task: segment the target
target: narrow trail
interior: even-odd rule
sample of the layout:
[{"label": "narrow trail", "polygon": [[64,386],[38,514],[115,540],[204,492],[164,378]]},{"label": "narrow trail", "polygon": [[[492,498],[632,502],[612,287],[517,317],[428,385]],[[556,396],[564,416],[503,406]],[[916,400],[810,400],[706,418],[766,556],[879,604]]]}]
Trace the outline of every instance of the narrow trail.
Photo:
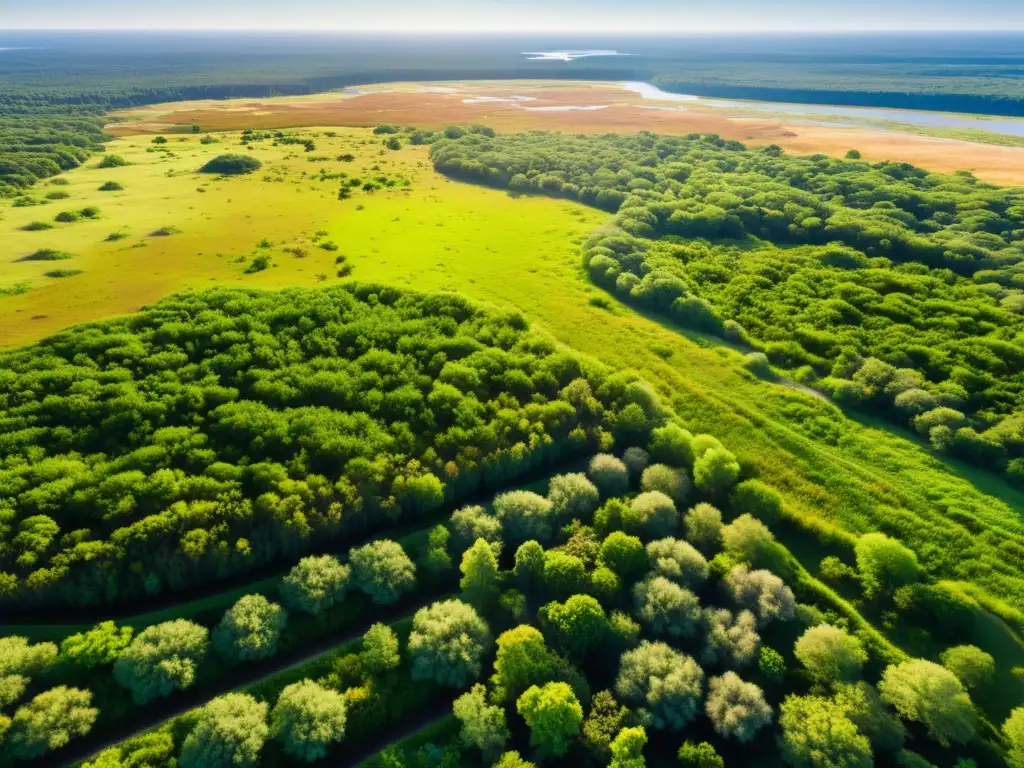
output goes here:
[{"label": "narrow trail", "polygon": [[157,728],[223,694],[241,691],[271,676],[293,670],[363,635],[373,623],[389,623],[411,615],[421,608],[455,594],[443,592],[422,597],[411,605],[404,604],[382,609],[371,618],[337,636],[326,639],[290,658],[278,658],[237,668],[237,673],[209,686],[182,691],[165,700],[132,715],[130,719],[100,733],[71,741],[67,747],[48,753],[32,762],[38,768],[69,768],[127,739]]}]

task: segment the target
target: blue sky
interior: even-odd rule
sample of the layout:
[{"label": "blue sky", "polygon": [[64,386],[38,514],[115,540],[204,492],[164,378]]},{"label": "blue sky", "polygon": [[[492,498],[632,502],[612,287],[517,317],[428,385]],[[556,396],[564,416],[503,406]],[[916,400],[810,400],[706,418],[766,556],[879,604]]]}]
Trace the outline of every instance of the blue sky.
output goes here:
[{"label": "blue sky", "polygon": [[470,31],[474,30],[527,31],[738,31],[833,30],[838,31],[927,29],[960,30],[1024,30],[1024,0],[759,0],[533,0],[255,0],[0,0],[0,29],[100,28],[320,30],[371,29],[413,31]]}]

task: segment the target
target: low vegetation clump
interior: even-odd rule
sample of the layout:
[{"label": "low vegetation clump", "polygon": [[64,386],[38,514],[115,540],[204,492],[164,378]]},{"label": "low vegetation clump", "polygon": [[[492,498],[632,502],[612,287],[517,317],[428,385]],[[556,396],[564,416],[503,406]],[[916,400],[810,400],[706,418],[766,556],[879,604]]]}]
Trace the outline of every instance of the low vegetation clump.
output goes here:
[{"label": "low vegetation clump", "polygon": [[105,169],[127,166],[128,162],[119,155],[110,154],[104,156],[97,165],[98,168]]},{"label": "low vegetation clump", "polygon": [[62,278],[71,277],[82,273],[82,270],[69,268],[67,269],[57,269],[44,272],[44,276],[52,278]]},{"label": "low vegetation clump", "polygon": [[34,221],[20,227],[22,231],[43,231],[52,229],[53,227],[52,223],[41,221]]},{"label": "low vegetation clump", "polygon": [[250,174],[262,168],[262,161],[248,155],[232,154],[223,154],[212,159],[200,168],[200,173],[205,173],[225,175],[241,175]]},{"label": "low vegetation clump", "polygon": [[123,185],[119,182],[113,181],[107,181],[102,184],[98,189],[105,192],[110,191],[120,191],[124,189]]},{"label": "low vegetation clump", "polygon": [[72,254],[67,252],[49,248],[41,248],[28,255],[21,258],[20,261],[58,261],[67,260],[72,258]]}]

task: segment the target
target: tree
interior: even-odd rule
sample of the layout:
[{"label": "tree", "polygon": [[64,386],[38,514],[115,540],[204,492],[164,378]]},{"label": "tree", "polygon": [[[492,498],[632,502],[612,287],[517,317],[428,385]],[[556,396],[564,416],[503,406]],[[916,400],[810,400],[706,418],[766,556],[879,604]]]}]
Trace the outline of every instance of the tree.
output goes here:
[{"label": "tree", "polygon": [[505,699],[515,699],[530,686],[550,680],[558,665],[558,661],[555,655],[545,644],[544,636],[536,629],[528,625],[521,625],[503,633],[498,637],[493,682],[498,694]]},{"label": "tree", "polygon": [[479,748],[487,762],[494,759],[503,749],[510,735],[507,725],[504,711],[502,707],[487,704],[486,689],[482,684],[475,684],[472,689],[455,700],[452,711],[461,724],[460,738],[465,746]]},{"label": "tree", "polygon": [[549,550],[544,553],[544,582],[554,596],[564,598],[572,594],[583,592],[587,584],[586,566],[581,559],[558,550]]},{"label": "tree", "polygon": [[1018,707],[1013,710],[1002,726],[1002,731],[1008,745],[1007,760],[1009,768],[1024,768],[1024,707]]},{"label": "tree", "polygon": [[796,610],[796,602],[792,592],[779,577],[767,570],[758,570],[750,571],[744,566],[735,566],[726,578],[726,587],[733,600],[741,607],[751,611],[761,628],[776,620],[784,621],[794,618]]},{"label": "tree", "polygon": [[973,645],[961,645],[946,649],[940,656],[942,665],[949,670],[970,690],[975,690],[988,684],[994,679],[995,671],[995,660],[992,656]]},{"label": "tree", "polygon": [[609,625],[604,610],[596,599],[588,595],[572,595],[564,603],[552,602],[544,607],[544,617],[554,631],[560,647],[573,658],[585,658],[589,651],[599,646],[609,637]]},{"label": "tree", "polygon": [[706,503],[699,503],[688,511],[685,516],[686,540],[707,556],[713,555],[720,550],[723,540],[722,532],[723,528],[721,512],[715,507]]},{"label": "tree", "polygon": [[697,713],[703,685],[703,672],[693,659],[680,653],[664,643],[643,641],[639,647],[626,652],[622,655],[615,690],[623,700],[644,708],[649,715],[653,726],[658,729],[679,730],[686,726]]},{"label": "tree", "polygon": [[753,739],[757,731],[771,722],[772,709],[766,702],[762,691],[758,686],[744,681],[731,670],[720,677],[710,678],[706,709],[707,715],[712,722],[716,732],[725,737],[736,739],[739,743],[746,743]]},{"label": "tree", "polygon": [[409,653],[412,660],[412,678],[418,680],[431,679],[439,684],[459,688],[480,676],[482,659],[492,640],[488,626],[472,607],[458,600],[453,599],[435,603],[416,612],[409,641]]},{"label": "tree", "polygon": [[302,558],[281,581],[280,592],[284,604],[293,610],[302,611],[316,615],[329,608],[342,599],[350,578],[351,569],[330,555]]},{"label": "tree", "polygon": [[662,493],[669,497],[678,504],[684,503],[689,495],[691,488],[691,484],[688,476],[684,470],[671,467],[664,464],[652,464],[644,470],[641,479],[641,489],[646,492],[657,491]]},{"label": "tree", "polygon": [[517,580],[524,592],[529,593],[542,582],[544,573],[545,555],[543,548],[537,541],[528,541],[519,546],[515,554],[514,569]]},{"label": "tree", "polygon": [[678,515],[672,499],[657,490],[638,494],[623,514],[623,525],[628,532],[651,539],[669,536],[678,528]]},{"label": "tree", "polygon": [[783,760],[794,768],[871,768],[874,764],[871,748],[868,740],[847,717],[843,707],[829,699],[817,696],[803,696],[789,695],[781,705],[779,722],[782,730],[780,745]]},{"label": "tree", "polygon": [[600,492],[607,497],[622,495],[629,490],[629,470],[623,461],[609,454],[597,454],[591,460],[588,467],[587,475]]},{"label": "tree", "polygon": [[494,512],[502,523],[507,537],[514,542],[524,542],[528,540],[536,540],[542,542],[551,541],[555,519],[555,515],[552,502],[536,493],[525,491],[509,491],[495,497],[493,503]]},{"label": "tree", "polygon": [[30,678],[43,671],[55,661],[57,656],[57,647],[52,643],[42,643],[30,644],[27,638],[19,636],[0,637],[0,707],[6,707],[16,702],[22,695],[30,683]]},{"label": "tree", "polygon": [[25,760],[37,758],[50,751],[63,747],[74,737],[87,735],[100,712],[91,706],[92,692],[59,685],[38,695],[18,709],[11,720],[5,741],[6,747],[12,756]]},{"label": "tree", "polygon": [[71,635],[61,642],[60,655],[62,659],[87,669],[112,664],[121,652],[130,643],[134,630],[127,626],[118,628],[113,621],[104,621],[86,632]]},{"label": "tree", "polygon": [[536,765],[523,759],[518,751],[511,751],[503,754],[499,760],[494,764],[493,768],[536,768]]},{"label": "tree", "polygon": [[881,533],[868,533],[858,539],[855,549],[857,565],[865,591],[866,596],[891,595],[897,588],[910,584],[919,578],[920,570],[915,553],[897,541]]},{"label": "tree", "polygon": [[385,539],[373,542],[350,551],[349,555],[354,585],[371,597],[374,604],[387,605],[397,602],[404,593],[411,591],[417,586],[415,566],[398,542]]},{"label": "tree", "polygon": [[629,710],[616,701],[611,691],[600,691],[592,698],[590,711],[583,724],[582,731],[583,744],[598,762],[606,762],[610,757],[610,745],[614,737],[625,726]]},{"label": "tree", "polygon": [[549,486],[548,499],[552,505],[552,512],[557,519],[564,520],[578,519],[583,522],[589,521],[600,502],[600,496],[597,488],[583,473],[571,473],[552,477]]},{"label": "tree", "polygon": [[524,719],[531,732],[530,745],[539,748],[542,754],[559,757],[567,753],[570,741],[578,735],[583,719],[583,710],[576,696],[569,685],[563,682],[551,682],[540,687],[533,685],[522,694],[517,701],[517,710]]},{"label": "tree", "polygon": [[266,703],[256,701],[251,695],[239,693],[230,693],[214,699],[201,709],[195,725],[184,741],[178,763],[181,768],[226,768],[254,766],[258,763],[259,755],[269,733]]},{"label": "tree", "polygon": [[762,675],[770,681],[776,684],[780,684],[785,680],[787,672],[785,660],[782,655],[772,648],[768,647],[762,647],[758,655],[758,667]]},{"label": "tree", "polygon": [[381,623],[374,623],[363,636],[363,646],[359,658],[364,669],[371,675],[378,675],[396,669],[401,661],[398,637],[390,627]]},{"label": "tree", "polygon": [[232,661],[247,661],[268,658],[276,653],[278,640],[287,622],[287,612],[278,604],[272,603],[261,594],[245,595],[226,611],[220,623],[213,633],[212,637],[214,649]]},{"label": "tree", "polygon": [[310,680],[306,679],[286,686],[281,692],[270,714],[270,735],[282,741],[286,753],[298,759],[311,762],[325,757],[329,746],[344,739],[346,723],[346,707],[344,697],[339,693]]},{"label": "tree", "polygon": [[501,541],[502,533],[502,523],[497,517],[487,514],[483,507],[474,505],[461,508],[452,514],[449,524],[453,539],[452,543],[457,553],[462,553],[478,539],[483,539],[489,543],[497,543]]},{"label": "tree", "polygon": [[452,559],[448,552],[448,544],[450,536],[449,530],[442,525],[437,525],[430,530],[426,549],[421,556],[421,566],[428,572],[439,573],[449,570],[452,566]]},{"label": "tree", "polygon": [[650,454],[654,461],[682,468],[691,468],[694,462],[694,457],[692,444],[693,438],[691,433],[672,421],[651,431]]},{"label": "tree", "polygon": [[710,743],[705,742],[695,743],[686,740],[681,746],[677,756],[682,768],[725,768],[724,762]]},{"label": "tree", "polygon": [[636,585],[633,592],[634,604],[634,616],[654,634],[676,639],[693,637],[696,633],[701,617],[700,602],[692,592],[661,576],[655,576]]},{"label": "tree", "polygon": [[641,448],[633,446],[626,449],[622,456],[622,461],[626,466],[631,477],[639,479],[643,472],[650,462],[650,457],[647,451]]},{"label": "tree", "polygon": [[807,629],[795,643],[794,654],[815,681],[828,684],[854,681],[859,677],[864,664],[869,658],[860,640],[841,629],[827,624],[820,624]]},{"label": "tree", "polygon": [[735,487],[730,495],[730,499],[733,509],[752,515],[763,522],[770,523],[779,519],[782,513],[782,497],[775,489],[758,479],[749,479],[740,483]]},{"label": "tree", "polygon": [[137,635],[116,661],[113,669],[115,680],[130,691],[136,704],[144,704],[169,695],[174,691],[187,688],[194,682],[196,671],[209,649],[208,631],[203,627],[183,619],[178,619],[149,627]]},{"label": "tree", "polygon": [[714,497],[720,496],[729,490],[736,482],[740,474],[740,466],[734,455],[729,451],[723,448],[712,448],[706,452],[694,462],[693,475],[694,485],[703,492]]},{"label": "tree", "polygon": [[748,514],[743,514],[722,529],[722,534],[725,550],[730,553],[753,565],[761,565],[765,564],[775,547],[774,537],[770,530],[760,521]]},{"label": "tree", "polygon": [[647,742],[646,730],[642,727],[630,727],[622,729],[610,744],[611,760],[608,768],[645,768],[646,762],[642,754],[643,749]]},{"label": "tree", "polygon": [[919,722],[926,726],[930,736],[944,746],[949,746],[950,742],[965,743],[975,737],[977,717],[969,696],[960,680],[949,670],[927,660],[913,660],[886,667],[879,688],[882,700],[892,705],[903,718]]},{"label": "tree", "polygon": [[695,547],[684,541],[673,538],[664,538],[649,543],[646,548],[647,555],[655,573],[690,589],[696,589],[703,585],[708,576],[709,570],[707,561]]},{"label": "tree", "polygon": [[726,609],[716,608],[707,608],[703,614],[705,629],[705,643],[702,653],[702,661],[707,665],[721,664],[730,667],[743,667],[753,662],[758,656],[761,640],[756,630],[756,619],[750,611],[744,610],[734,614]]},{"label": "tree", "polygon": [[248,155],[232,154],[222,154],[209,161],[199,169],[199,172],[226,175],[242,175],[252,173],[262,167],[261,161]]},{"label": "tree", "polygon": [[632,580],[643,574],[650,567],[650,561],[642,543],[640,539],[620,531],[614,531],[605,538],[601,545],[599,557],[601,562],[625,580]]},{"label": "tree", "polygon": [[463,554],[460,570],[463,576],[460,582],[460,587],[466,600],[478,610],[484,610],[495,601],[500,590],[498,562],[493,547],[485,539],[479,539]]}]

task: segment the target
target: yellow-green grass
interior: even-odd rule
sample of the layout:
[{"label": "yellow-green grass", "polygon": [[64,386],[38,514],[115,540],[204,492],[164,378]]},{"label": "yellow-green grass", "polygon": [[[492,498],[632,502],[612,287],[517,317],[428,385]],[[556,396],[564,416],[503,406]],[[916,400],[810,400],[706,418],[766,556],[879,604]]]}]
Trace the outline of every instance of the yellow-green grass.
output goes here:
[{"label": "yellow-green grass", "polygon": [[[146,152],[149,138],[118,139],[108,147],[133,165],[100,171],[91,167],[68,173],[70,198],[55,205],[4,210],[0,287],[28,278],[38,286],[25,295],[0,298],[0,323],[4,344],[24,343],[79,321],[128,312],[178,289],[216,284],[272,286],[316,283],[318,272],[333,276],[335,253],[320,250],[309,241],[317,230],[325,230],[354,268],[352,279],[387,282],[427,290],[450,290],[497,306],[517,308],[555,339],[611,365],[638,369],[697,431],[713,433],[737,451],[745,465],[784,492],[790,517],[803,526],[834,533],[835,549],[848,557],[855,534],[906,519],[906,540],[946,577],[950,562],[972,567],[965,577],[989,607],[1014,621],[1024,605],[1020,576],[997,550],[998,538],[965,536],[963,548],[937,550],[930,540],[957,528],[949,510],[968,509],[991,531],[1021,531],[1022,494],[1002,482],[933,457],[921,443],[894,434],[878,421],[854,420],[803,393],[755,379],[741,369],[737,352],[629,309],[590,285],[581,267],[577,243],[607,216],[571,202],[537,198],[513,198],[502,192],[449,181],[431,171],[425,147],[408,147],[386,154],[369,131],[339,129],[337,138],[316,137],[318,155],[357,154],[356,163],[310,163],[301,147],[258,144],[254,153],[266,167],[252,176],[222,180],[200,178],[193,171],[216,153],[238,150],[237,134],[223,134],[221,144],[202,146],[195,136],[166,144],[178,157]],[[300,175],[325,167],[366,176],[375,162],[386,175],[404,175],[412,186],[336,200],[337,181],[318,182]],[[76,257],[63,263],[85,272],[56,282],[32,275],[41,265],[14,259],[43,246],[73,252]],[[64,225],[46,232],[20,232],[17,227],[48,214],[92,204],[102,207],[101,220]],[[272,269],[253,275],[242,274],[246,259],[263,236],[275,243]],[[145,235],[164,224],[179,227],[182,233],[161,239]],[[125,192],[102,193],[95,191],[107,179],[123,182]],[[299,244],[310,252],[302,259],[284,253],[279,246]],[[126,241],[103,243],[107,233],[122,229],[132,233]],[[283,174],[283,182],[263,181]]]}]

